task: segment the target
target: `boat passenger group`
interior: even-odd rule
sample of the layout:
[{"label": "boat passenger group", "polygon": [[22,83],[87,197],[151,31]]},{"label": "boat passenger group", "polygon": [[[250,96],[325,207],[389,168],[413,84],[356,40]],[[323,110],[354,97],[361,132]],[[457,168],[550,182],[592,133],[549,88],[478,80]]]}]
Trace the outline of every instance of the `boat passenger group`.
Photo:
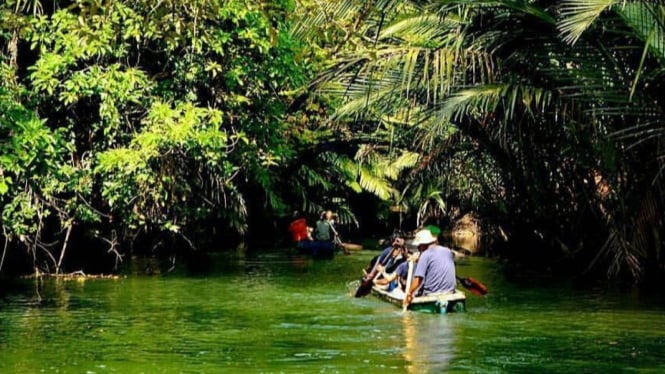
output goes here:
[{"label": "boat passenger group", "polygon": [[[360,287],[356,290],[355,297],[366,296],[374,288],[390,293],[393,297],[402,301],[403,307],[407,308],[416,296],[441,295],[456,293],[457,278],[455,267],[455,258],[462,255],[440,244],[437,238],[440,232],[438,227],[431,225],[418,231],[410,242],[406,241],[404,235],[397,233],[391,237],[390,244],[363,269],[363,275]],[[308,252],[315,256],[330,256],[338,249],[345,249],[334,226],[336,216],[330,211],[323,211],[314,227],[309,227],[305,219],[295,214],[289,228],[297,249]],[[478,294],[486,293],[485,287],[481,283],[468,285],[469,279],[460,279],[465,287]]]},{"label": "boat passenger group", "polygon": [[[385,248],[382,253],[374,258],[366,269],[363,269],[363,282],[356,293],[357,297],[361,296],[374,286],[393,293],[403,293],[403,304],[406,308],[415,296],[426,296],[432,294],[456,293],[457,278],[455,268],[455,255],[452,250],[439,244],[437,237],[439,232],[438,228],[434,226],[429,226],[416,233],[414,238],[410,244],[415,249],[411,252],[405,244],[405,238],[399,234],[393,235],[391,245]],[[412,276],[409,270],[410,265],[412,269]]]},{"label": "boat passenger group", "polygon": [[296,248],[302,251],[306,251],[315,256],[320,255],[332,255],[336,249],[344,249],[337,231],[334,226],[336,217],[329,209],[321,213],[314,227],[309,227],[305,218],[300,216],[298,212],[294,212],[294,220],[290,223],[289,228],[293,240],[296,244]]}]

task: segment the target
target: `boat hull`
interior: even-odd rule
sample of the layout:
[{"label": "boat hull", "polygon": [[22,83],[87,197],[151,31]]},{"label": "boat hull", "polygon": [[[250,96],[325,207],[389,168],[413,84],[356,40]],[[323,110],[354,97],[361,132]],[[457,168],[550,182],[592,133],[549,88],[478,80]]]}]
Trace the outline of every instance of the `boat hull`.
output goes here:
[{"label": "boat hull", "polygon": [[[408,310],[419,311],[440,314],[445,314],[453,312],[463,312],[467,309],[465,304],[466,298],[464,292],[457,290],[450,293],[432,294],[424,296],[419,296],[414,298],[408,308]],[[381,299],[401,307],[403,302],[404,294],[401,290],[396,289],[389,292],[375,286],[372,289],[372,294]]]},{"label": "boat hull", "polygon": [[309,255],[315,258],[333,258],[337,249],[336,245],[332,242],[314,241],[303,241],[298,243],[296,247],[296,251],[300,254]]}]

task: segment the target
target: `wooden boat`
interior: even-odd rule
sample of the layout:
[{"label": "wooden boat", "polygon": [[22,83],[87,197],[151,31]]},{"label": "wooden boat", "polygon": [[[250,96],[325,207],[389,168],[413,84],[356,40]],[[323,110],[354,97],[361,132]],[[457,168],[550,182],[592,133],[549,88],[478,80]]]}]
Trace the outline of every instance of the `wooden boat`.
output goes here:
[{"label": "wooden boat", "polygon": [[358,244],[343,242],[345,243],[341,243],[341,245],[345,251],[359,251],[363,249],[363,246]]},{"label": "wooden boat", "polygon": [[329,242],[328,241],[306,240],[301,241],[296,244],[296,251],[301,254],[310,255],[315,258],[333,258],[336,252],[342,252],[348,255],[350,251],[355,251],[362,250],[362,246],[357,244],[349,243],[343,243],[337,236],[333,241]]},{"label": "wooden boat", "polygon": [[[435,294],[431,294],[424,296],[419,296],[414,298],[408,308],[409,310],[445,314],[452,312],[464,312],[466,308],[465,306],[466,296],[463,291],[458,290],[453,291],[455,292]],[[397,288],[389,292],[376,286],[372,287],[372,294],[381,299],[401,307],[404,297],[404,293],[401,289]]]},{"label": "wooden boat", "polygon": [[315,258],[334,258],[335,253],[338,249],[334,242],[314,241],[300,241],[296,246],[296,251],[300,254],[309,255]]}]

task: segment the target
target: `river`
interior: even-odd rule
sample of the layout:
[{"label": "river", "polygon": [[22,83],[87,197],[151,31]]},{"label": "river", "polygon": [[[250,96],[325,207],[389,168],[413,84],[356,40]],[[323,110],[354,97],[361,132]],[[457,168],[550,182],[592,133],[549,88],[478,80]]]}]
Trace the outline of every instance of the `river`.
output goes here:
[{"label": "river", "polygon": [[172,273],[150,275],[130,273],[119,280],[98,279],[67,281],[48,279],[40,284],[30,278],[0,285],[0,373],[345,373],[436,373],[665,372],[665,303],[660,296],[634,290],[617,290],[604,286],[580,286],[542,274],[515,276],[493,260],[476,257],[458,262],[458,275],[479,278],[491,291],[485,298],[468,293],[467,312],[442,316],[415,312],[402,313],[399,308],[370,296],[356,300],[349,294],[350,284],[376,251],[363,251],[329,260],[313,260],[271,251],[254,254],[215,255],[204,260],[205,266],[193,270],[182,266]]}]

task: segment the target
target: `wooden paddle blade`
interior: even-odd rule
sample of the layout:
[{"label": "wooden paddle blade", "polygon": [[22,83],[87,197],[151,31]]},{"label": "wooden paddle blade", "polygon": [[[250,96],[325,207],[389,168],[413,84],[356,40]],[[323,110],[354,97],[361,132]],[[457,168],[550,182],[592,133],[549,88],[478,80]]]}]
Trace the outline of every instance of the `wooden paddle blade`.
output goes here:
[{"label": "wooden paddle blade", "polygon": [[370,279],[366,279],[362,281],[361,285],[358,288],[355,294],[356,299],[357,298],[365,296],[369,294],[372,288],[373,284],[373,280],[371,277]]},{"label": "wooden paddle blade", "polygon": [[488,293],[488,289],[484,284],[477,280],[471,277],[467,277],[468,281],[473,285],[473,289],[478,291],[480,294],[484,295]]},{"label": "wooden paddle blade", "polygon": [[473,293],[477,295],[482,296],[488,293],[488,290],[486,286],[477,280],[468,276],[467,278],[458,278],[461,284],[467,289]]}]

